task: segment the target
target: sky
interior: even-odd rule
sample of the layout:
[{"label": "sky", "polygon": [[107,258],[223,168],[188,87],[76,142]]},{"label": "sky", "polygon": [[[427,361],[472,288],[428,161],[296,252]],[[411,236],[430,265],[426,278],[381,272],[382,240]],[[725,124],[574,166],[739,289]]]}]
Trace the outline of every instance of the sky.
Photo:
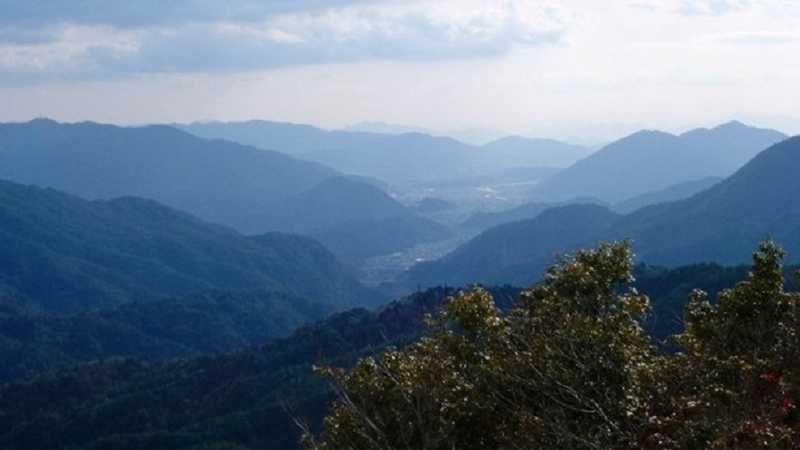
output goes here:
[{"label": "sky", "polygon": [[641,128],[680,131],[736,119],[794,134],[800,134],[800,2],[793,0],[482,0],[379,1],[355,0],[0,0],[0,121],[22,121],[44,116],[64,121],[90,120],[123,124],[259,119],[308,123],[332,129],[367,121],[467,133],[513,133],[588,142],[607,140]]}]

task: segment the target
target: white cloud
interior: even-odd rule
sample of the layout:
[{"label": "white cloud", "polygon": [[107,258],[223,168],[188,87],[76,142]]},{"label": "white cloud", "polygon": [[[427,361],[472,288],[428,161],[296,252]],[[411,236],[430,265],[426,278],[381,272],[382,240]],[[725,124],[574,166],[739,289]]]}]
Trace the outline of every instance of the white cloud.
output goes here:
[{"label": "white cloud", "polygon": [[31,36],[0,48],[0,79],[30,80],[39,74],[39,84],[16,82],[12,88],[0,89],[0,94],[11,106],[0,112],[1,118],[47,115],[69,120],[86,119],[133,122],[263,118],[339,126],[366,120],[414,124],[436,129],[493,128],[524,132],[534,129],[558,138],[572,126],[590,133],[612,133],[638,125],[675,130],[698,124],[708,125],[738,117],[765,117],[764,126],[777,122],[770,117],[797,117],[796,98],[800,98],[800,60],[791,56],[800,53],[800,3],[783,0],[755,0],[715,10],[704,1],[694,7],[706,13],[681,14],[682,0],[636,0],[616,2],[515,0],[511,1],[444,0],[404,2],[365,2],[332,8],[286,11],[247,20],[232,19],[139,25],[67,25],[82,32],[69,36],[56,27],[53,40]]},{"label": "white cloud", "polygon": [[414,60],[431,61],[490,57],[505,54],[515,47],[555,43],[564,31],[563,9],[553,4],[540,2],[510,1],[490,3],[462,1],[436,2],[357,4],[339,8],[278,14],[261,21],[244,21],[198,22],[179,25],[141,28],[124,28],[72,25],[52,34],[51,40],[31,43],[7,43],[0,47],[0,68],[14,79],[89,78],[156,73],[229,72],[288,66],[378,60]]}]

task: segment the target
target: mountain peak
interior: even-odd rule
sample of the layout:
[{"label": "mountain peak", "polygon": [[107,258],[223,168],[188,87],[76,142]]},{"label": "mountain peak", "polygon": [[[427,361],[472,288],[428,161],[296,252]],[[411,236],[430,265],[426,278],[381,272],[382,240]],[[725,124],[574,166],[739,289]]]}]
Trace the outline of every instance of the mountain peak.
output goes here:
[{"label": "mountain peak", "polygon": [[736,120],[731,120],[731,121],[721,124],[713,128],[713,130],[732,129],[748,129],[753,127],[746,124],[740,121]]},{"label": "mountain peak", "polygon": [[39,117],[33,119],[28,122],[29,125],[36,126],[45,126],[50,127],[59,125],[60,124],[56,121],[52,119],[44,117]]}]

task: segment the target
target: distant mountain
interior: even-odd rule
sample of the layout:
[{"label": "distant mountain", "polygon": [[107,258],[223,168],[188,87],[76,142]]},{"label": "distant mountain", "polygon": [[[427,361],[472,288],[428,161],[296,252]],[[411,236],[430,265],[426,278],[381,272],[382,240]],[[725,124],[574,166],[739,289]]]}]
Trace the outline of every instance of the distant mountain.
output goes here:
[{"label": "distant mountain", "polygon": [[437,180],[426,184],[426,188],[474,188],[478,186],[482,186],[527,185],[532,186],[561,171],[562,169],[550,167],[519,167],[502,170],[491,174],[450,179]]},{"label": "distant mountain", "polygon": [[0,359],[4,362],[0,369],[0,384],[13,379],[19,379],[80,363],[114,357],[133,357],[152,361],[232,351],[263,344],[272,339],[284,337],[302,325],[321,320],[332,312],[332,308],[284,293],[257,290],[253,291],[208,291],[156,301],[128,303],[112,309],[96,310],[69,316],[0,313]]},{"label": "distant mountain", "polygon": [[[541,275],[543,267],[551,263],[558,252],[571,249],[588,242],[587,236],[591,236],[599,230],[605,230],[621,217],[603,206],[576,204],[567,206],[546,209],[534,219],[513,222],[491,228],[439,260],[419,263],[403,276],[402,282],[407,286],[468,285],[472,283],[495,284],[509,283],[519,285],[529,284]],[[530,266],[540,269],[531,273]]]},{"label": "distant mountain", "polygon": [[712,176],[717,177],[728,176],[761,151],[787,137],[781,133],[773,130],[753,128],[737,122],[731,122],[712,129],[698,129],[679,136],[656,131],[642,131],[612,143],[538,185],[532,191],[533,197],[551,200],[590,195],[612,203],[619,202],[635,196],[667,188],[676,184]]},{"label": "distant mountain", "polygon": [[[304,233],[319,232],[351,220],[376,220],[413,214],[409,209],[381,190],[371,185],[343,177],[334,177],[323,181],[309,189],[286,199],[278,208],[282,211],[280,216],[275,215],[273,211],[264,211],[265,215],[278,218],[283,222],[273,224],[274,228]],[[270,217],[264,217],[263,220],[268,221]]]},{"label": "distant mountain", "polygon": [[749,254],[759,240],[771,236],[788,250],[792,261],[800,259],[800,177],[800,137],[795,137],[775,145],[758,155],[732,176],[686,200],[643,208],[626,217],[614,230],[617,236],[624,235],[632,236],[636,242],[637,252],[643,260],[656,264],[676,265],[691,261],[707,260],[727,264],[747,262]]},{"label": "distant mountain", "polygon": [[[106,199],[124,196],[134,196],[152,199],[195,215],[205,220],[230,226],[247,235],[274,231],[313,234],[340,230],[345,222],[400,218],[415,227],[400,231],[411,245],[426,241],[433,233],[419,231],[442,230],[437,224],[412,219],[414,212],[401,205],[381,190],[381,182],[363,177],[345,176],[320,164],[302,161],[276,152],[257,149],[219,140],[209,141],[166,126],[127,128],[92,123],[60,124],[46,119],[19,124],[0,124],[0,178],[55,188],[90,199]],[[356,249],[344,249],[343,256],[356,251],[370,253],[369,246]],[[382,235],[381,240],[391,241],[394,236]]]},{"label": "distant mountain", "polygon": [[401,125],[393,124],[382,122],[360,122],[343,128],[342,131],[375,133],[388,134],[402,134],[411,133],[436,134],[428,129],[420,127]]},{"label": "distant mountain", "polygon": [[521,140],[500,141],[486,148],[473,146],[448,137],[434,136],[419,132],[396,134],[338,130],[330,131],[304,125],[259,121],[226,123],[216,122],[176,125],[187,131],[204,138],[222,138],[266,149],[271,149],[327,165],[345,173],[378,178],[399,186],[414,186],[419,184],[495,174],[506,169],[530,165],[534,162],[547,166],[554,166],[550,158],[565,165],[575,161],[577,156],[570,160],[567,155],[575,151],[577,147],[546,140]]},{"label": "distant mountain", "polygon": [[477,230],[485,230],[503,224],[535,218],[547,209],[574,204],[592,204],[604,206],[609,206],[605,203],[596,198],[577,198],[562,202],[532,202],[521,205],[508,210],[490,213],[486,212],[478,212],[473,214],[464,221],[461,226],[468,229]]},{"label": "distant mountain", "polygon": [[0,242],[4,243],[0,256],[0,293],[6,292],[31,309],[48,312],[68,313],[140,300],[146,301],[208,289],[265,289],[298,295],[338,308],[375,303],[377,295],[362,287],[328,250],[314,240],[298,236],[274,233],[247,237],[227,228],[205,222],[152,201],[129,197],[105,201],[88,201],[50,189],[44,189],[0,181]]},{"label": "distant mountain", "polygon": [[[304,191],[337,174],[331,169],[318,164],[298,160],[276,152],[265,151],[229,142],[204,140],[166,126],[128,128],[92,123],[62,124],[41,118],[24,124],[0,124],[0,179],[55,188],[89,199],[107,199],[125,196],[149,198],[196,215],[206,220],[231,226],[245,232],[279,231],[262,224],[253,222],[250,217],[253,211],[268,210],[277,202]],[[273,214],[280,214],[280,210],[273,209]]]},{"label": "distant mountain", "polygon": [[674,185],[662,190],[647,193],[634,197],[613,205],[612,209],[622,214],[627,214],[646,206],[680,200],[690,197],[697,193],[707,189],[721,181],[723,178],[715,177],[707,177],[702,179],[685,182]]},{"label": "distant mountain", "polygon": [[527,284],[535,280],[546,266],[552,263],[555,252],[566,252],[592,245],[599,241],[631,238],[638,258],[650,264],[675,265],[704,261],[712,261],[723,264],[744,264],[759,241],[771,236],[787,248],[792,261],[800,260],[800,170],[800,136],[777,144],[759,154],[732,176],[685,200],[644,207],[627,216],[620,216],[602,207],[581,205],[550,209],[533,219],[492,228],[440,260],[415,266],[407,276],[407,286],[448,284],[459,285],[470,282]]},{"label": "distant mountain", "polygon": [[368,257],[396,252],[421,243],[439,241],[450,237],[452,233],[447,227],[419,216],[412,209],[403,205],[376,187],[344,177],[335,177],[324,181],[309,190],[289,198],[277,207],[282,213],[277,216],[270,210],[260,212],[262,216],[254,215],[255,223],[271,223],[272,228],[310,235],[321,242],[343,261],[357,265]]},{"label": "distant mountain", "polygon": [[413,215],[404,215],[379,219],[350,220],[311,235],[321,242],[341,260],[356,265],[360,264],[366,259],[374,256],[391,254],[414,246],[418,244],[437,242],[450,238],[453,234],[451,230],[443,225],[428,219]]},{"label": "distant mountain", "polygon": [[439,198],[431,197],[424,197],[413,205],[413,208],[416,212],[424,214],[429,213],[434,213],[449,210],[455,208],[456,205],[448,201]]},{"label": "distant mountain", "polygon": [[491,158],[498,163],[508,167],[520,166],[535,167],[567,167],[587,156],[593,152],[587,148],[549,139],[538,139],[515,136],[510,136],[485,144],[481,148],[489,153]]}]

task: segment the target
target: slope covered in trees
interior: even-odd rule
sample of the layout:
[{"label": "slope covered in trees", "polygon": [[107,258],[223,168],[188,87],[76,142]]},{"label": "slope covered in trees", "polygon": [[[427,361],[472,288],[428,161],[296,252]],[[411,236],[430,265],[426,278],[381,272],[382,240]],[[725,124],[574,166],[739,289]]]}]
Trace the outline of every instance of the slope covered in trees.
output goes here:
[{"label": "slope covered in trees", "polygon": [[[322,322],[299,329],[288,338],[276,340],[263,347],[222,356],[198,358],[159,365],[121,359],[93,363],[59,371],[32,381],[0,387],[0,447],[11,450],[25,450],[73,448],[88,449],[114,448],[123,449],[180,449],[201,448],[214,442],[234,442],[255,449],[297,449],[300,431],[293,422],[292,413],[317,421],[324,414],[330,395],[327,382],[313,373],[311,365],[320,363],[351,364],[359,357],[379,350],[388,345],[403,345],[417,338],[423,329],[422,319],[425,314],[436,312],[446,296],[454,294],[455,290],[433,289],[394,303],[376,312],[353,310],[335,315]],[[518,290],[508,288],[493,290],[501,305],[510,306]]]},{"label": "slope covered in trees", "polygon": [[678,265],[711,260],[723,264],[741,264],[746,262],[750,250],[762,239],[771,236],[780,241],[796,259],[800,253],[800,180],[796,175],[800,170],[800,136],[777,144],[762,152],[732,176],[704,191],[684,200],[645,207],[624,217],[598,206],[571,206],[549,210],[534,219],[490,229],[440,260],[421,264],[412,268],[407,278],[409,286],[446,283],[456,285],[472,282],[529,284],[552,262],[555,255],[592,245],[599,241],[631,238],[635,245],[637,258],[643,262],[659,265]]},{"label": "slope covered in trees", "polygon": [[332,169],[313,163],[298,160],[276,152],[263,151],[229,142],[204,140],[166,126],[128,128],[92,123],[61,124],[48,120],[40,119],[25,123],[0,125],[0,178],[22,183],[56,188],[87,199],[107,199],[125,196],[148,198],[216,223],[225,224],[249,233],[276,231],[267,224],[253,223],[249,216],[253,211],[268,210],[278,201],[306,190],[336,174]]},{"label": "slope covered in trees", "polygon": [[713,186],[722,180],[722,178],[714,177],[708,177],[702,179],[680,183],[658,191],[650,192],[630,198],[621,202],[614,204],[612,208],[617,212],[623,214],[628,214],[644,207],[657,204],[678,201],[688,198]]},{"label": "slope covered in trees", "polygon": [[491,294],[479,288],[450,299],[431,337],[419,341],[403,350],[390,350],[378,358],[364,358],[351,370],[328,368],[321,370],[335,381],[339,395],[318,439],[310,431],[305,438],[306,448],[314,450],[503,449],[538,448],[569,449],[722,449],[739,450],[795,448],[800,440],[800,416],[796,413],[800,398],[800,293],[786,293],[781,262],[783,252],[772,243],[763,243],[753,257],[753,269],[747,280],[721,293],[715,305],[702,290],[693,292],[685,311],[686,329],[674,338],[679,352],[659,353],[641,325],[649,309],[649,298],[638,290],[620,288],[632,279],[633,259],[626,244],[602,245],[595,250],[583,251],[551,268],[542,284],[522,293],[519,304],[505,315],[494,303]]},{"label": "slope covered in trees", "polygon": [[254,291],[207,291],[157,301],[127,303],[114,308],[89,311],[69,316],[58,316],[7,310],[0,313],[0,383],[24,378],[80,363],[117,357],[131,357],[153,361],[232,351],[263,344],[269,340],[286,336],[302,325],[321,320],[332,312],[332,308],[284,293],[258,290]]},{"label": "slope covered in trees", "polygon": [[[132,450],[142,448],[180,450],[198,449],[215,442],[229,442],[253,450],[298,449],[300,431],[293,422],[294,417],[305,419],[316,430],[333,395],[326,380],[313,373],[312,366],[322,364],[349,368],[360,357],[378,354],[389,346],[402,348],[429,332],[423,322],[426,313],[436,317],[447,297],[455,295],[457,290],[437,288],[418,293],[373,312],[362,310],[349,311],[300,329],[287,338],[274,341],[260,348],[230,354],[155,365],[128,360],[111,360],[59,371],[29,382],[12,384],[0,389],[0,415],[8,420],[0,421],[0,445],[11,450],[50,450],[63,448]],[[683,309],[692,290],[698,288],[709,291],[711,296],[745,278],[748,268],[727,268],[707,264],[670,269],[647,266],[636,268],[636,288],[651,295],[652,312],[644,323],[645,329],[659,341],[674,332],[682,331]],[[493,287],[490,291],[499,309],[508,310],[515,304],[520,289]]]},{"label": "slope covered in trees", "polygon": [[523,204],[507,210],[496,212],[480,212],[474,213],[461,224],[464,228],[483,231],[497,226],[513,222],[521,221],[535,218],[545,211],[552,208],[574,204],[600,205],[607,206],[604,202],[594,198],[577,198],[562,202],[531,202]]},{"label": "slope covered in trees", "polygon": [[328,250],[310,238],[276,233],[247,237],[227,228],[205,222],[152,201],[128,197],[107,201],[87,201],[53,190],[0,181],[0,239],[4,243],[0,255],[0,292],[5,291],[35,310],[57,312],[73,312],[139,300],[149,300],[207,289],[266,289],[291,293],[339,308],[375,303],[377,297],[358,283],[348,269],[344,268]]},{"label": "slope covered in trees", "polygon": [[422,217],[381,190],[368,184],[343,177],[334,177],[324,181],[310,189],[288,199],[276,207],[283,212],[277,217],[272,210],[261,211],[263,218],[256,221],[273,222],[273,228],[309,235],[317,239],[342,260],[356,264],[368,257],[392,253],[420,243],[438,241],[448,238],[452,232],[443,225]]}]

